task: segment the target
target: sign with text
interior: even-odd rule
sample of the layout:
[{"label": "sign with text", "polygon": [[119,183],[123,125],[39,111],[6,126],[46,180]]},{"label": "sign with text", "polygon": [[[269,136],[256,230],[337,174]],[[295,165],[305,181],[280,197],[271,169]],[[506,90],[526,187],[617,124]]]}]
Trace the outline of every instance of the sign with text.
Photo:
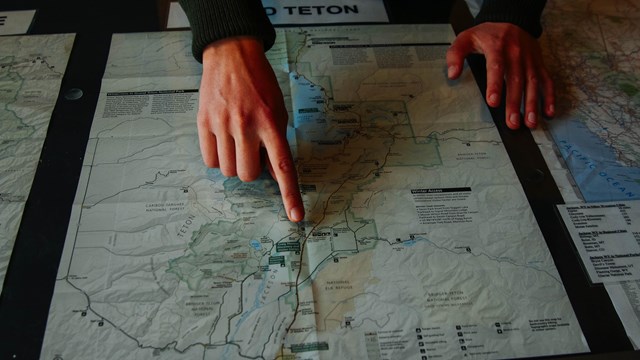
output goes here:
[{"label": "sign with text", "polygon": [[[325,24],[348,23],[385,23],[389,21],[384,4],[382,0],[326,0],[322,1],[300,0],[262,0],[263,6],[270,20],[274,25],[295,24]],[[188,20],[184,12],[177,2],[171,2],[166,29],[179,28],[189,28]]]},{"label": "sign with text", "polygon": [[36,10],[21,10],[23,11],[18,11],[0,12],[0,35],[11,35],[26,34],[30,27],[34,17]]},{"label": "sign with text", "polygon": [[612,283],[631,280],[640,280],[640,202],[636,201],[623,202],[601,203],[570,205],[557,205],[558,209],[582,259],[586,270],[593,283]]}]

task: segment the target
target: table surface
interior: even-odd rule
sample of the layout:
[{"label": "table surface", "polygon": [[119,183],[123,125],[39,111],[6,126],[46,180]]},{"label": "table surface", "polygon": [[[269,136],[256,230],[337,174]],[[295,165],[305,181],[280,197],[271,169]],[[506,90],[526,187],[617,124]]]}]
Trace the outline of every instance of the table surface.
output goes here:
[{"label": "table surface", "polygon": [[[166,21],[168,2],[159,0],[111,1],[102,2],[63,0],[3,0],[0,11],[38,9],[29,34],[76,33],[76,40],[61,87],[60,95],[73,88],[83,89],[84,95],[80,100],[70,101],[59,95],[51,121],[30,195],[27,202],[0,300],[0,359],[31,359],[39,356],[56,275],[90,128],[99,92],[101,77],[106,63],[111,35],[118,32],[162,31]],[[630,359],[640,357],[633,349],[603,286],[591,284],[586,277],[578,257],[555,209],[563,200],[541,154],[529,131],[525,129],[514,131],[507,129],[502,120],[495,122],[553,257],[592,353],[561,357],[569,359],[603,359],[607,358]],[[385,2],[391,23],[451,23],[457,32],[471,25],[471,17],[463,1],[427,1],[394,0]],[[474,55],[469,60],[480,89],[484,93],[484,58]],[[504,119],[504,108],[492,109],[494,119]]]}]

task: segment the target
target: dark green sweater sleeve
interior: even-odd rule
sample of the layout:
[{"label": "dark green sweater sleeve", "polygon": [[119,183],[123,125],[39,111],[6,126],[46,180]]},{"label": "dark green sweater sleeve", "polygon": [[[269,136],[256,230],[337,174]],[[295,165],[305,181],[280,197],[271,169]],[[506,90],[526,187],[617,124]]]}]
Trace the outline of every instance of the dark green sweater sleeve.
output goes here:
[{"label": "dark green sweater sleeve", "polygon": [[192,51],[195,59],[202,63],[202,54],[205,47],[209,44],[218,40],[235,36],[253,36],[262,39],[265,51],[271,48],[275,40],[275,31],[266,14],[260,0],[178,0],[189,20],[193,36]]},{"label": "dark green sweater sleeve", "polygon": [[487,22],[506,22],[514,24],[520,27],[533,36],[537,38],[541,35],[542,31],[540,20],[543,9],[546,4],[546,0],[484,0],[481,8],[475,20],[476,24]]}]

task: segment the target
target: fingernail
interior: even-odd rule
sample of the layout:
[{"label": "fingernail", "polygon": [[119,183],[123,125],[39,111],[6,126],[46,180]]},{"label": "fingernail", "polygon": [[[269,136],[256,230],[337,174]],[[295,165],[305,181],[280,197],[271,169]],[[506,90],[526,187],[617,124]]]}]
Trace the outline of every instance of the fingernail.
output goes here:
[{"label": "fingernail", "polygon": [[496,94],[491,94],[489,98],[490,103],[493,105],[497,104],[499,100],[498,95]]},{"label": "fingernail", "polygon": [[304,211],[299,208],[296,207],[296,208],[291,209],[290,214],[290,219],[295,222],[299,222],[299,221],[303,220],[304,215]]},{"label": "fingernail", "polygon": [[527,122],[529,127],[534,129],[537,123],[537,118],[535,113],[533,112],[529,112],[527,116]]},{"label": "fingernail", "polygon": [[519,127],[519,114],[516,113],[512,113],[509,117],[509,123],[515,128]]},{"label": "fingernail", "polygon": [[448,77],[450,78],[454,77],[457,71],[457,66],[453,65],[448,67]]}]

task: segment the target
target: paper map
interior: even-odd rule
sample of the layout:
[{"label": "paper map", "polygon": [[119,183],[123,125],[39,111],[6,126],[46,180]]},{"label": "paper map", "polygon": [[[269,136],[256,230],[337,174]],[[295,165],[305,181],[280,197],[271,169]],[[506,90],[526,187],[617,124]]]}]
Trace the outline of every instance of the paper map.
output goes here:
[{"label": "paper map", "polygon": [[[544,31],[541,41],[546,63],[553,75],[556,86],[558,116],[546,124],[546,129],[532,132],[538,143],[566,203],[570,206],[588,206],[616,200],[620,207],[634,207],[640,196],[640,126],[637,109],[640,105],[638,56],[640,7],[636,1],[581,0],[568,3],[548,2],[543,16]],[[640,344],[640,304],[637,281],[623,281],[613,284],[610,277],[605,286],[635,348]],[[588,231],[572,237],[587,269],[593,266],[589,255],[582,253],[581,242],[600,244],[601,239],[594,241],[579,238],[588,236]],[[634,245],[635,239],[624,239],[629,235],[623,233],[611,237],[614,243]],[[608,265],[599,264],[600,270],[608,271]],[[564,222],[569,229],[573,226],[570,222]]]},{"label": "paper map", "polygon": [[640,28],[638,24],[640,9],[636,1],[581,0],[568,3],[549,2],[543,17],[544,34],[541,39],[546,63],[554,76],[557,92],[558,116],[547,124],[552,137],[578,188],[581,196],[586,202],[640,199],[640,121],[637,114],[640,106],[639,70],[640,56],[637,50],[640,46]]},{"label": "paper map", "polygon": [[549,252],[497,132],[469,70],[458,82],[446,81],[445,52],[454,35],[449,26],[388,25],[310,28],[278,30],[278,42],[268,53],[290,109],[289,139],[296,161],[307,217],[300,225],[287,221],[275,182],[267,176],[248,184],[205,168],[198,147],[195,123],[200,69],[190,56],[190,32],[115,35],[113,41],[55,288],[41,359],[151,358],[156,359],[396,359],[511,358],[589,351]]},{"label": "paper map", "polygon": [[2,287],[26,202],[36,170],[52,112],[57,100],[60,86],[74,39],[74,34],[61,35],[0,37],[0,293]]}]

